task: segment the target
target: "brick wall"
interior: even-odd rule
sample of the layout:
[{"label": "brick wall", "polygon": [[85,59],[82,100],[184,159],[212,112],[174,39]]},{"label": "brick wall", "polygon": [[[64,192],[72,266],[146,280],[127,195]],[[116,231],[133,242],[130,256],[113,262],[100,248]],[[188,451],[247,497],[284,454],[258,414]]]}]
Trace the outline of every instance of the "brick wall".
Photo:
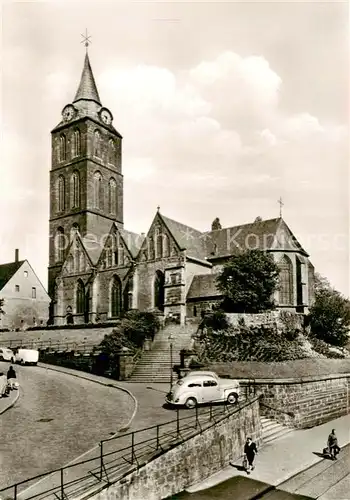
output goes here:
[{"label": "brick wall", "polygon": [[114,500],[139,500],[143,498],[150,500],[158,500],[175,495],[191,485],[208,477],[227,466],[230,460],[239,458],[242,454],[246,437],[250,436],[259,446],[262,433],[260,419],[259,402],[256,398],[243,404],[238,411],[222,418],[216,424],[204,429],[202,433],[196,435],[142,466],[127,476],[123,480],[90,497],[98,500],[107,500],[113,497]]}]

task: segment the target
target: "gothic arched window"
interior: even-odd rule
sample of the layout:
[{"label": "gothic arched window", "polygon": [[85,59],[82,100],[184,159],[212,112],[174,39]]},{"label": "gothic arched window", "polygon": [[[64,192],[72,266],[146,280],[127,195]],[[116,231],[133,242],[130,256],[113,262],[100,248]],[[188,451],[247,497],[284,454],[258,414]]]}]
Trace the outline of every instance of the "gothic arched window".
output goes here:
[{"label": "gothic arched window", "polygon": [[64,211],[65,207],[65,180],[63,176],[59,176],[58,179],[58,201],[57,206],[58,208],[58,212],[60,212]]},{"label": "gothic arched window", "polygon": [[94,175],[94,204],[95,208],[100,209],[102,208],[103,191],[102,188],[102,176],[100,172],[96,172]]},{"label": "gothic arched window", "polygon": [[81,137],[80,132],[77,128],[76,130],[74,130],[73,144],[74,150],[74,156],[80,156],[81,152]]},{"label": "gothic arched window", "polygon": [[154,259],[154,240],[152,236],[150,236],[148,240],[148,248],[149,258],[150,260]]},{"label": "gothic arched window", "polygon": [[111,138],[108,143],[108,163],[114,165],[115,163],[115,144],[113,140]]},{"label": "gothic arched window", "polygon": [[54,242],[55,248],[55,252],[56,262],[62,262],[64,259],[65,244],[65,240],[64,229],[60,226],[57,230]]},{"label": "gothic arched window", "polygon": [[79,173],[76,171],[72,174],[71,179],[70,191],[71,203],[71,208],[78,208],[80,204],[80,184]]},{"label": "gothic arched window", "polygon": [[116,189],[117,191],[117,185],[115,179],[111,178],[109,182],[108,191],[108,210],[110,214],[116,214],[117,196]]},{"label": "gothic arched window", "polygon": [[77,284],[76,293],[76,314],[80,314],[84,313],[85,309],[85,288],[83,283],[82,280],[78,280]]},{"label": "gothic arched window", "polygon": [[77,223],[73,223],[73,224],[70,230],[70,238],[72,239],[75,233],[78,232],[79,232],[79,225]]},{"label": "gothic arched window", "polygon": [[121,284],[119,278],[116,276],[114,276],[111,283],[110,292],[110,311],[111,317],[115,317],[120,315],[121,309]]},{"label": "gothic arched window", "polygon": [[279,305],[293,305],[293,266],[291,260],[285,255],[282,259],[279,264],[280,273],[279,274]]},{"label": "gothic arched window", "polygon": [[157,257],[160,258],[163,256],[163,234],[157,234],[156,239],[157,253]]},{"label": "gothic arched window", "polygon": [[97,129],[94,133],[94,156],[99,157],[101,156],[101,150],[100,152],[101,144],[101,136],[99,131]]},{"label": "gothic arched window", "polygon": [[165,257],[169,257],[170,255],[170,240],[167,234],[164,234],[163,247],[163,256]]},{"label": "gothic arched window", "polygon": [[59,142],[59,157],[60,161],[65,161],[66,159],[66,150],[67,152],[66,143],[66,138],[64,134],[63,133],[60,137]]}]

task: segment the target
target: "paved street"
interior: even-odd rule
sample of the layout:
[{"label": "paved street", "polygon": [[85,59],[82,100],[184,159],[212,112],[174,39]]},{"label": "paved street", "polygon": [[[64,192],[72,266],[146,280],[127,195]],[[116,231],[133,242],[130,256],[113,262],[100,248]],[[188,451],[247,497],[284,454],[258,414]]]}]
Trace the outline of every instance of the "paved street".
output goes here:
[{"label": "paved street", "polygon": [[[9,484],[66,464],[95,445],[98,441],[115,433],[129,421],[134,409],[134,401],[127,393],[82,379],[38,367],[16,366],[16,370],[21,389],[19,399],[15,405],[0,416],[1,431],[0,452],[0,486],[3,487]],[[0,362],[0,371],[6,372],[9,364]]]}]

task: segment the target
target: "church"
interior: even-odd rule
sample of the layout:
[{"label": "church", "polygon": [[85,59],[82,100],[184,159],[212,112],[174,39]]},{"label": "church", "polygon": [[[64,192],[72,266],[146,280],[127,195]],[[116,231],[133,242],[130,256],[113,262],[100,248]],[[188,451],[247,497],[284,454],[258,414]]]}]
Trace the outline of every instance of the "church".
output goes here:
[{"label": "church", "polygon": [[301,246],[281,216],[275,219],[263,220],[259,217],[250,223],[223,229],[217,217],[208,226],[208,231],[203,232],[167,217],[158,209],[147,233],[137,234],[124,228],[122,156],[122,135],[115,129],[112,112],[102,105],[88,56],[86,52],[81,79],[73,101],[63,108],[61,120],[52,131],[52,163],[50,173],[50,220],[48,289],[51,299],[49,323],[55,325],[111,322],[127,310],[155,311],[184,324],[187,318],[198,316],[205,310],[210,309],[223,298],[215,285],[215,278],[226,261],[239,252],[256,248],[272,254],[280,269],[280,283],[274,297],[278,308],[306,314],[313,300],[314,269],[307,253]]}]

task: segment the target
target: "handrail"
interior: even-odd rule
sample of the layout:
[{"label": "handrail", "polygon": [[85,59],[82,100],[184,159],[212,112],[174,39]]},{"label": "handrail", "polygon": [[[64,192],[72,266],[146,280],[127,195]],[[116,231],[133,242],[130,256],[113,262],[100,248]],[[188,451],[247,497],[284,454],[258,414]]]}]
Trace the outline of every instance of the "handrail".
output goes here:
[{"label": "handrail", "polygon": [[[55,486],[42,491],[26,498],[34,498],[39,495],[55,491],[55,495],[61,500],[67,499],[67,489],[78,482],[83,482],[89,477],[89,487],[91,487],[91,476],[99,482],[104,481],[104,473],[108,479],[107,472],[118,475],[118,469],[122,478],[125,473],[125,466],[129,467],[133,466],[140,467],[139,460],[163,451],[170,444],[175,444],[184,440],[183,434],[192,435],[201,432],[204,424],[216,422],[216,417],[222,415],[232,415],[253,402],[258,398],[253,398],[238,405],[229,405],[228,403],[218,406],[215,401],[199,410],[196,406],[196,412],[180,418],[180,410],[176,408],[176,419],[106,439],[99,441],[100,452],[97,456],[62,467],[54,469],[21,481],[1,489],[0,493],[14,490],[13,500],[17,500],[19,493],[19,487],[39,479],[42,481],[46,477],[59,474]],[[64,472],[70,469],[94,462],[98,465],[87,472],[85,467],[78,479],[74,473],[74,480],[64,479]],[[128,440],[131,439],[131,444],[118,447],[118,440]],[[135,438],[143,432],[147,432],[147,436],[152,435],[145,439],[141,437],[140,442]],[[113,442],[117,444],[112,449],[108,450],[106,445]],[[164,427],[171,426],[171,432]],[[189,419],[193,421],[193,425],[190,425]],[[113,481],[117,481],[118,479],[113,477]],[[124,455],[130,459],[126,459]]]},{"label": "handrail", "polygon": [[277,412],[285,414],[291,417],[291,418],[295,418],[295,413],[294,413],[290,411],[286,411],[281,409],[267,404],[262,401],[263,397],[261,394],[260,405],[273,410]]}]

